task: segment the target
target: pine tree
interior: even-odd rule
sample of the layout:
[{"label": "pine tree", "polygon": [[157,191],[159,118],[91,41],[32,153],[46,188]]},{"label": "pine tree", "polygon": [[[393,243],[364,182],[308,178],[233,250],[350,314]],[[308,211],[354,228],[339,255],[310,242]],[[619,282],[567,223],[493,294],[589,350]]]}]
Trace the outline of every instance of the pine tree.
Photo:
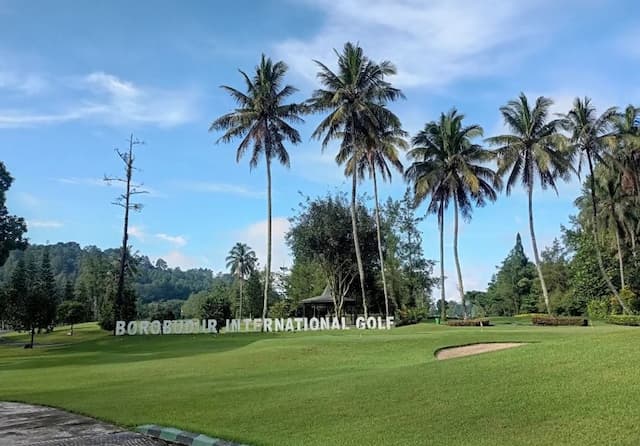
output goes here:
[{"label": "pine tree", "polygon": [[26,319],[26,300],[29,292],[26,271],[26,266],[24,260],[20,259],[17,264],[11,276],[7,293],[6,310],[7,322],[15,329],[27,329],[24,323]]},{"label": "pine tree", "polygon": [[66,280],[62,296],[63,296],[63,301],[73,301],[76,299],[76,295],[73,281],[68,279],[69,280]]},{"label": "pine tree", "polygon": [[42,307],[37,312],[38,316],[36,321],[38,329],[49,329],[54,323],[56,316],[56,310],[58,302],[56,285],[51,266],[49,252],[46,248],[43,253],[36,290],[36,304]]},{"label": "pine tree", "polygon": [[487,296],[492,303],[490,311],[493,313],[510,315],[519,313],[523,311],[529,312],[534,311],[537,303],[531,292],[535,274],[534,267],[525,254],[519,232],[516,237],[516,242],[514,247],[502,263],[498,271],[492,280],[487,291]]}]

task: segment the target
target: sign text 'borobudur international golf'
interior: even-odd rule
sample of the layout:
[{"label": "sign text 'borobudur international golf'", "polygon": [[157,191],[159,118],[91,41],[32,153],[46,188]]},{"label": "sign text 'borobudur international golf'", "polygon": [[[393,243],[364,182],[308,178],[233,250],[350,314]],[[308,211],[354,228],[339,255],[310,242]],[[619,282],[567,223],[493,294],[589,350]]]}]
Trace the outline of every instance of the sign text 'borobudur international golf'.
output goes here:
[{"label": "sign text 'borobudur international golf'", "polygon": [[342,317],[306,318],[298,317],[294,318],[264,318],[264,328],[262,319],[227,319],[224,327],[218,328],[218,322],[214,319],[198,319],[168,320],[116,321],[116,336],[127,335],[157,335],[182,334],[252,332],[307,331],[363,329],[391,329],[394,324],[394,317],[357,317],[353,327],[347,325],[346,318]]}]

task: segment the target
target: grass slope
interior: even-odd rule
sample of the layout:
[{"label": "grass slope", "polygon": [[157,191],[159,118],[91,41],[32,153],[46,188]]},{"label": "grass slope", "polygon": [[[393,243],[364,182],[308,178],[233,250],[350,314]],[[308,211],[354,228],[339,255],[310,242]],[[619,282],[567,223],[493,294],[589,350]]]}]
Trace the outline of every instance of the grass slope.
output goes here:
[{"label": "grass slope", "polygon": [[[89,325],[80,326],[72,340],[64,330],[38,337],[39,342],[64,342],[68,345],[41,347],[31,351],[0,343],[0,400],[15,400],[56,406],[131,427],[149,423],[172,426],[256,445],[418,445],[429,444],[466,445],[637,444],[640,440],[640,386],[637,379],[640,368],[640,328],[611,326],[554,328],[507,325],[485,328],[457,328],[423,324],[386,331],[359,331],[336,332],[138,337],[113,338]],[[433,351],[444,346],[493,341],[523,341],[532,343],[519,348],[445,361],[435,361]]]}]

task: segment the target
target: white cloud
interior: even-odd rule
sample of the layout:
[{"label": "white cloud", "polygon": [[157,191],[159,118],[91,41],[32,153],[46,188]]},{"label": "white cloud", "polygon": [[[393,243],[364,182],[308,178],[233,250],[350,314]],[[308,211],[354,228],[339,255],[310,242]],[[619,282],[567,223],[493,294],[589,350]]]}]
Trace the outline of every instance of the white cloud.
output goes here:
[{"label": "white cloud", "polygon": [[48,86],[48,82],[40,76],[36,74],[26,74],[0,70],[0,90],[15,91],[27,95],[31,95],[39,93],[45,90]]},{"label": "white cloud", "polygon": [[96,92],[100,100],[96,105],[95,111],[111,122],[118,123],[136,123],[157,125],[161,127],[170,127],[190,121],[193,117],[194,105],[194,92],[166,90],[150,87],[143,87],[121,79],[113,75],[102,72],[95,72],[86,76],[83,80],[87,87]]},{"label": "white cloud", "polygon": [[223,183],[199,181],[189,181],[185,182],[177,182],[178,187],[187,190],[197,192],[216,193],[234,195],[252,198],[264,198],[266,194],[262,191],[253,190],[245,186],[227,183]]},{"label": "white cloud", "polygon": [[161,240],[166,241],[176,246],[177,247],[181,247],[185,245],[186,245],[187,241],[185,237],[180,235],[176,236],[172,236],[167,234],[161,233],[157,233],[159,234],[155,234],[155,237]]},{"label": "white cloud", "polygon": [[316,34],[305,40],[292,39],[281,42],[275,47],[278,55],[288,61],[299,74],[312,81],[317,70],[310,56],[328,63],[335,59],[332,48],[340,49],[346,41],[360,42],[373,60],[390,59],[398,66],[398,75],[393,82],[402,87],[441,86],[459,79],[500,72],[505,66],[513,63],[534,45],[539,45],[548,30],[538,25],[544,16],[546,2],[515,2],[508,0],[493,1],[489,9],[487,3],[470,0],[401,0],[393,3],[393,8],[386,0],[346,0],[338,2],[330,0],[308,0],[309,4],[325,14],[326,21]]},{"label": "white cloud", "polygon": [[55,179],[59,182],[65,184],[79,185],[100,186],[105,186],[109,185],[103,179],[97,178],[89,178],[69,177],[61,178]]},{"label": "white cloud", "polygon": [[47,228],[52,229],[59,228],[63,226],[63,223],[53,220],[28,220],[26,225],[30,228]]},{"label": "white cloud", "polygon": [[158,257],[165,260],[170,267],[179,267],[184,270],[195,268],[199,268],[204,267],[209,263],[208,259],[201,257],[195,257],[187,255],[180,251],[175,250]]},{"label": "white cloud", "polygon": [[128,231],[129,236],[133,237],[141,241],[145,241],[147,235],[146,233],[140,226],[132,225],[133,226],[129,226]]},{"label": "white cloud", "polygon": [[[74,101],[65,105],[59,105],[56,109],[47,111],[20,109],[0,109],[0,128],[28,127],[33,125],[52,124],[85,120],[96,120],[113,125],[133,124],[163,127],[172,127],[193,120],[197,105],[195,92],[187,89],[175,90],[138,85],[104,72],[95,72],[68,82],[60,80],[56,81],[56,88],[70,97],[75,97]],[[28,75],[19,83],[5,75],[6,79],[0,78],[0,85],[17,90],[28,88],[35,94],[39,91],[38,75]]]},{"label": "white cloud", "polygon": [[[285,242],[285,236],[290,226],[288,219],[284,217],[274,217],[272,221],[272,271],[276,271],[282,266],[291,266],[291,259],[289,250]],[[247,244],[254,250],[259,261],[262,265],[266,265],[266,253],[267,221],[263,220],[252,224],[234,234],[233,237],[242,242]]]}]

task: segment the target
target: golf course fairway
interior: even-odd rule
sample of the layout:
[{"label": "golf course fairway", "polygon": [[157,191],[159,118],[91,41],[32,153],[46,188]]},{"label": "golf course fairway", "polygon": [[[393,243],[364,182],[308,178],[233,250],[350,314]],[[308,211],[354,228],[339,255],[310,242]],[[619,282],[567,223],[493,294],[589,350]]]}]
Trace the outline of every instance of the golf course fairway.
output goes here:
[{"label": "golf course fairway", "polygon": [[[114,337],[91,324],[78,325],[72,338],[63,327],[50,334],[36,336],[36,349],[25,350],[17,343],[27,337],[22,334],[5,335],[0,345],[0,400],[50,405],[129,427],[147,424],[164,425],[254,445],[504,445],[598,444],[637,445],[640,441],[640,328],[602,325],[591,327],[535,327],[523,324],[505,324],[492,327],[453,327],[423,324],[380,331],[353,330],[332,332]],[[482,342],[524,342],[521,347],[440,361],[433,354],[440,348]]]}]

